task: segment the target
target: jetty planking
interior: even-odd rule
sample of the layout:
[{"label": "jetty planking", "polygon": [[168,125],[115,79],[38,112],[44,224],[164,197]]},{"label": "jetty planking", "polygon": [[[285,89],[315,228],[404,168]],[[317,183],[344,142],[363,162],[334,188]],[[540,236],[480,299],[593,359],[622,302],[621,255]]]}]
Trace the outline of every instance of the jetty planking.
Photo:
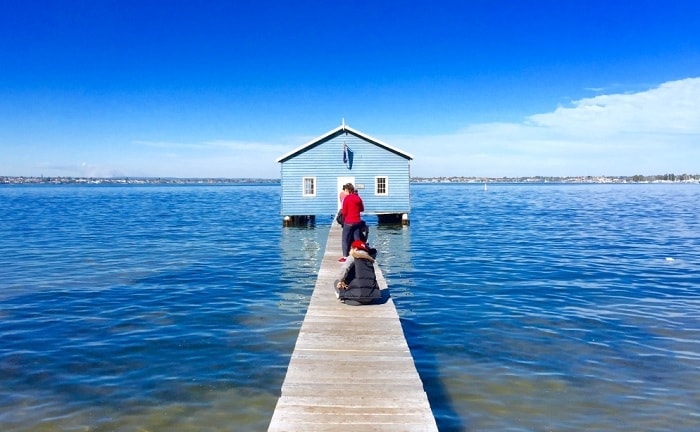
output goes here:
[{"label": "jetty planking", "polygon": [[341,227],[333,221],[315,287],[298,337],[269,427],[268,432],[361,431],[438,431],[435,419],[404,335],[394,303],[389,295],[386,280],[375,262],[378,281],[383,293],[383,301],[379,304],[356,306],[345,305],[336,298],[332,286],[341,268],[339,261]]}]

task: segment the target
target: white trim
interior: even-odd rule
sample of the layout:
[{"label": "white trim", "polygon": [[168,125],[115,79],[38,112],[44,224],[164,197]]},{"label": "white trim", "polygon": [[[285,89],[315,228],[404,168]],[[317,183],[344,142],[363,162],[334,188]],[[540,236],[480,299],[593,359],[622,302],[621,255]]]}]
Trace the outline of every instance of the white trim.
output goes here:
[{"label": "white trim", "polygon": [[278,158],[275,161],[279,163],[293,155],[302,151],[306,148],[335,134],[342,131],[346,131],[358,136],[368,141],[372,142],[412,160],[415,158],[410,154],[396,148],[368,135],[356,130],[345,124],[343,118],[343,124],[324,134],[300,146]]},{"label": "white trim", "polygon": [[278,163],[296,153],[301,152],[305,148],[334,134],[339,131],[344,130],[342,125],[330,131],[325,134],[314,139],[306,143],[287,153],[280,157],[276,160]]},{"label": "white trim", "polygon": [[414,159],[413,155],[401,150],[386,143],[370,136],[354,129],[346,125],[345,124],[344,129],[351,132],[355,134],[363,137],[368,140],[378,144],[394,152],[401,154],[410,159]]},{"label": "white trim", "polygon": [[[337,183],[337,196],[336,194],[337,198],[342,190],[342,186],[345,184],[350,183],[355,184],[355,178],[354,176],[352,177],[337,177],[336,181]],[[342,204],[338,198],[338,209],[342,208]]]},{"label": "white trim", "polygon": [[[302,177],[302,196],[305,197],[315,197],[317,192],[317,182],[316,177],[304,176],[306,177]],[[311,180],[312,184],[313,193],[307,193],[306,186],[306,182],[307,180]]]},{"label": "white trim", "polygon": [[[389,177],[387,176],[375,176],[374,179],[374,195],[379,196],[388,196],[389,194]],[[379,193],[378,190],[378,180],[380,179],[384,179],[385,181],[384,188],[385,186],[385,192],[383,193]]]}]

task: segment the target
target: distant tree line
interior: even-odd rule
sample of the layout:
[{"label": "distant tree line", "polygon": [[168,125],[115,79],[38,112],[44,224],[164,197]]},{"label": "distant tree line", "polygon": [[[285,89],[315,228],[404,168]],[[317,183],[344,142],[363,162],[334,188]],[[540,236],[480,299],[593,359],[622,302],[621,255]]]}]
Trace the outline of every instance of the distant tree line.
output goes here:
[{"label": "distant tree line", "polygon": [[492,182],[496,183],[500,182],[511,183],[643,183],[666,182],[683,182],[700,183],[700,174],[658,174],[656,175],[611,176],[539,176],[517,177],[471,177],[467,176],[415,177],[410,178],[412,182],[458,182],[471,183]]},{"label": "distant tree line", "polygon": [[642,182],[665,181],[669,181],[673,182],[678,181],[680,182],[696,180],[700,180],[700,175],[682,174],[678,175],[672,173],[668,174],[663,174],[650,176],[638,175],[631,176],[631,180],[635,182]]},{"label": "distant tree line", "polygon": [[[685,182],[700,183],[700,174],[670,174],[619,176],[539,176],[517,177],[483,177],[461,176],[413,177],[409,181],[418,183],[425,182],[449,182],[480,183],[484,182],[521,183],[544,183],[551,182],[574,183],[640,183],[663,182]],[[104,178],[82,177],[50,177],[0,176],[0,184],[221,184],[244,183],[280,183],[280,179],[248,178],[178,178],[144,177],[136,178],[120,177]]]}]

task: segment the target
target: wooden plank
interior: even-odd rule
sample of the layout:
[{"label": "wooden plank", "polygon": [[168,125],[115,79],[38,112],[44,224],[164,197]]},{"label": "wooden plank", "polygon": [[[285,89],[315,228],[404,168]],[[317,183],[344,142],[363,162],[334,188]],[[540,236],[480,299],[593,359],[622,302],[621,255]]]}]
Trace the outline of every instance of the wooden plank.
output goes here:
[{"label": "wooden plank", "polygon": [[[437,431],[436,423],[402,329],[397,311],[387,291],[384,292],[386,301],[378,305],[348,306],[336,299],[332,285],[342,265],[337,262],[338,254],[331,252],[339,249],[341,228],[333,222],[314,291],[292,355],[279,398],[268,429],[269,432],[288,431],[320,432],[347,431]],[[380,286],[384,291],[388,288],[380,268],[375,265]]]}]

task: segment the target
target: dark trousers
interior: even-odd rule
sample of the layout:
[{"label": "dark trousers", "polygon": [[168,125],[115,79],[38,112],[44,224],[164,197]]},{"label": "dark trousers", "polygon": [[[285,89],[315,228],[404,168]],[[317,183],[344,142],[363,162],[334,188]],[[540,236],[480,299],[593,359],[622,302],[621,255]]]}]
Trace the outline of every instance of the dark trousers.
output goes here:
[{"label": "dark trousers", "polygon": [[342,236],[341,240],[343,257],[349,256],[350,246],[354,240],[360,240],[360,229],[363,223],[359,222],[354,224],[344,224],[341,236]]}]

